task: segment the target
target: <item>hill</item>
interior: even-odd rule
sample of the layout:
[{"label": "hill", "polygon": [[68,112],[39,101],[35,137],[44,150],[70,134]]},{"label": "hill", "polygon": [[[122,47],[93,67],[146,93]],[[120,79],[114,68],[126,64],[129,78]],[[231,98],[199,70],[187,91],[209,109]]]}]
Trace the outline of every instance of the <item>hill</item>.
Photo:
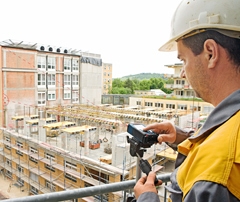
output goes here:
[{"label": "hill", "polygon": [[118,79],[124,80],[128,79],[128,78],[132,80],[135,79],[141,80],[145,79],[158,78],[164,78],[164,74],[154,73],[138,73],[140,74],[128,75],[120,78]]}]

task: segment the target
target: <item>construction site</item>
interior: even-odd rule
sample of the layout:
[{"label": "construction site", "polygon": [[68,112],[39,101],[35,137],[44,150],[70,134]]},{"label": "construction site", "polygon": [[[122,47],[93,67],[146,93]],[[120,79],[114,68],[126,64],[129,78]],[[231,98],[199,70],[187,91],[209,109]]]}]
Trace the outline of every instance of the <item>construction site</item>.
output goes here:
[{"label": "construction site", "polygon": [[[0,164],[2,177],[8,180],[8,189],[6,194],[11,194],[11,187],[14,186],[20,190],[21,194],[32,195],[54,192],[117,182],[133,179],[136,177],[136,157],[132,157],[129,152],[129,145],[126,139],[130,134],[126,132],[128,123],[141,123],[146,125],[155,122],[160,122],[164,120],[160,117],[168,117],[170,121],[177,121],[175,117],[169,113],[162,111],[153,111],[124,108],[118,108],[111,106],[70,105],[65,107],[61,106],[46,108],[45,117],[40,117],[36,115],[24,116],[13,116],[12,119],[15,123],[14,127],[9,129],[1,128],[1,143]],[[165,172],[164,166],[167,161],[174,162],[177,154],[171,148],[171,150],[165,145],[154,145],[144,153],[144,158],[148,160],[150,164],[154,163],[153,170],[156,172]],[[115,192],[103,196],[104,201],[122,201],[123,196],[121,192]],[[95,201],[100,196],[92,196],[90,197],[78,199],[80,201]]]},{"label": "construction site", "polygon": [[[97,186],[98,185],[105,185],[137,179],[137,158],[130,155],[130,146],[126,138],[131,136],[127,131],[128,123],[139,123],[146,125],[167,120],[182,128],[197,130],[201,114],[208,114],[212,108],[209,104],[193,99],[191,88],[183,82],[179,86],[179,73],[180,65],[175,65],[170,68],[175,68],[176,74],[174,78],[176,85],[170,86],[177,89],[175,97],[180,95],[192,98],[190,101],[174,99],[161,99],[147,98],[141,95],[122,98],[114,98],[114,102],[118,100],[120,105],[109,103],[102,104],[101,96],[106,86],[111,87],[111,64],[102,62],[101,55],[47,45],[6,40],[0,43],[0,66],[2,70],[0,74],[0,97],[0,110],[2,114],[0,118],[0,183],[2,184],[0,192],[1,198],[18,198],[22,196],[37,195]],[[148,161],[156,173],[169,173],[173,171],[174,163],[177,153],[164,144],[154,144],[144,152],[143,158]],[[74,199],[74,201],[125,201],[126,191],[117,191],[104,194],[91,194],[86,197]],[[126,194],[131,194],[133,190],[129,189]],[[159,188],[159,195],[161,195],[163,188]]]}]

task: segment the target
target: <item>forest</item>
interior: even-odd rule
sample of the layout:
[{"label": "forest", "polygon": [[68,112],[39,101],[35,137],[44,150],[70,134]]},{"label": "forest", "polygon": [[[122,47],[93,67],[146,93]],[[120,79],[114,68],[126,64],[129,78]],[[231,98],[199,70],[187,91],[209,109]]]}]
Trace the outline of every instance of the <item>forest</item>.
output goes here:
[{"label": "forest", "polygon": [[134,91],[137,90],[143,90],[160,89],[166,93],[168,94],[172,93],[172,90],[170,89],[165,88],[165,84],[171,84],[173,83],[173,79],[171,79],[167,78],[167,79],[159,77],[159,78],[142,79],[134,78],[133,79],[129,78],[121,79],[123,78],[118,78],[114,79],[112,83],[112,87],[109,91],[109,94],[134,94]]}]

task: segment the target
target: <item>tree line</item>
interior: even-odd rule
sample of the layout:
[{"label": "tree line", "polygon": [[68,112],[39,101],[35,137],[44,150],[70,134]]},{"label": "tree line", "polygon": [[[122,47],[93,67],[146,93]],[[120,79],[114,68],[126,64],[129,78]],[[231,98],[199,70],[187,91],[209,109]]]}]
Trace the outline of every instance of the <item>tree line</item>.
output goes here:
[{"label": "tree line", "polygon": [[165,84],[173,84],[173,79],[169,79],[167,80],[160,78],[142,79],[144,80],[135,79],[131,79],[129,78],[125,80],[119,79],[121,78],[115,78],[112,83],[112,87],[109,91],[109,94],[134,94],[134,91],[137,90],[143,90],[160,89],[164,92],[168,94],[169,94],[173,91],[170,89],[164,88]]}]

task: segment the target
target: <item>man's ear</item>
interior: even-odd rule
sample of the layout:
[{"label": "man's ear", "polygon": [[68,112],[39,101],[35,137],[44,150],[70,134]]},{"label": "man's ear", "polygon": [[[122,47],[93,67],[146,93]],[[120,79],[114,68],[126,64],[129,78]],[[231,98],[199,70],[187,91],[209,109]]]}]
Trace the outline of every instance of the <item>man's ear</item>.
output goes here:
[{"label": "man's ear", "polygon": [[208,68],[214,68],[216,65],[219,59],[219,48],[217,43],[212,39],[207,39],[204,43],[204,51],[206,59],[208,62]]}]

